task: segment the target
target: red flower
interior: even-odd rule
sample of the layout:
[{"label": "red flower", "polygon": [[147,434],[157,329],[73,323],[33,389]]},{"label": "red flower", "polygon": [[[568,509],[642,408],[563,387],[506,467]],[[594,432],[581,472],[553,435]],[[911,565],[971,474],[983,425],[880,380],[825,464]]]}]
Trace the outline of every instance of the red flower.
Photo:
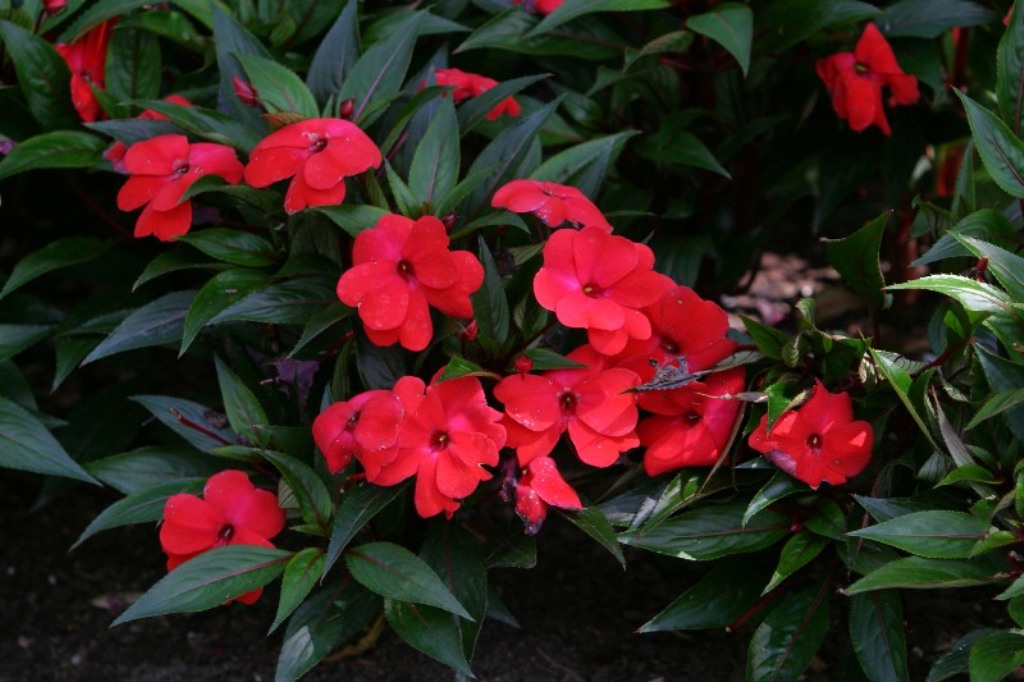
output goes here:
[{"label": "red flower", "polygon": [[592,466],[604,468],[615,463],[622,453],[640,444],[634,431],[638,417],[635,394],[624,392],[640,383],[637,375],[630,370],[604,367],[604,357],[588,346],[582,346],[567,356],[587,367],[579,369],[555,370],[542,375],[518,374],[506,377],[494,388],[494,396],[505,405],[509,447],[516,448],[520,465],[525,466],[535,459],[550,454],[562,433],[567,431],[581,461]]},{"label": "red flower", "polygon": [[852,130],[860,132],[875,123],[887,136],[892,133],[885,114],[881,89],[886,85],[891,91],[889,106],[914,104],[920,96],[916,77],[904,73],[897,63],[891,47],[874,24],[867,24],[853,52],[843,52],[818,60],[815,69],[832,96],[834,109],[840,118],[847,119]]},{"label": "red flower", "polygon": [[[171,496],[165,503],[163,521],[159,535],[162,548],[168,556],[168,570],[172,570],[181,564],[208,550],[229,545],[253,545],[273,547],[270,539],[280,533],[285,523],[285,516],[274,494],[254,487],[245,473],[237,470],[227,470],[214,475],[206,482],[202,499],[194,495],[181,493]],[[236,598],[241,602],[252,605],[263,593],[260,588]]]},{"label": "red flower", "polygon": [[43,8],[45,13],[50,14],[56,14],[66,6],[68,0],[43,0]]},{"label": "red flower", "polygon": [[591,344],[601,353],[611,355],[621,352],[629,339],[648,339],[651,334],[651,323],[640,309],[657,301],[673,284],[669,278],[653,271],[654,255],[650,248],[619,236],[614,236],[596,227],[586,227],[579,231],[565,229],[556,231],[549,239],[543,251],[544,264],[535,277],[533,288],[537,301],[542,307],[555,312],[559,322],[568,327],[586,329]]},{"label": "red flower", "polygon": [[396,383],[394,391],[401,401],[406,416],[400,428],[398,455],[383,465],[373,482],[385,486],[394,485],[416,474],[414,500],[417,513],[426,519],[443,511],[449,518],[460,506],[459,500],[472,494],[480,482],[493,476],[484,467],[498,464],[499,450],[505,445],[506,431],[500,423],[501,413],[489,407],[480,381],[474,376],[433,383],[427,386],[417,377],[405,376]]},{"label": "red flower", "polygon": [[[532,6],[538,13],[546,15],[552,13],[562,5],[565,0],[526,0],[526,5],[528,9]],[[523,4],[523,0],[512,0],[515,5]]]},{"label": "red flower", "polygon": [[312,429],[314,440],[326,459],[328,469],[335,474],[346,467],[354,456],[363,464],[366,471],[367,480],[373,482],[383,462],[389,462],[397,454],[399,426],[404,415],[401,403],[391,391],[381,390],[370,390],[362,393],[345,402],[339,402],[331,405],[314,420]]},{"label": "red flower", "polygon": [[568,510],[581,510],[582,505],[577,494],[561,476],[553,459],[546,457],[539,457],[531,461],[525,468],[523,474],[515,488],[515,510],[525,524],[527,534],[533,535],[538,532],[545,519],[549,505]]},{"label": "red flower", "polygon": [[714,397],[738,393],[743,390],[745,373],[741,367],[708,375],[703,382],[694,382],[684,387],[666,392],[663,401],[672,401],[676,407],[671,413],[658,414],[642,420],[636,429],[641,443],[646,448],[643,463],[648,475],[655,476],[665,472],[686,467],[711,466],[717,462],[729,441],[741,403],[737,400],[719,399]]},{"label": "red flower", "polygon": [[103,158],[110,162],[113,170],[118,173],[123,174],[127,174],[127,170],[124,163],[124,158],[128,148],[126,144],[116,139],[103,153]]},{"label": "red flower", "polygon": [[251,152],[249,162],[245,169],[245,181],[253,187],[262,188],[284,179],[292,177],[283,203],[287,213],[293,214],[309,206],[341,204],[345,195],[345,177],[378,167],[382,161],[381,152],[374,142],[355,124],[341,119],[320,118],[306,120],[286,126],[272,133],[258,143]]},{"label": "red flower", "polygon": [[492,207],[502,207],[517,213],[533,213],[550,227],[558,227],[567,221],[580,228],[590,226],[597,227],[610,233],[613,228],[598,208],[577,188],[550,182],[527,179],[512,180],[497,190],[491,202]]},{"label": "red flower", "polygon": [[94,122],[104,114],[92,88],[104,89],[106,56],[111,32],[118,19],[112,19],[99,24],[73,43],[60,43],[54,47],[67,64],[71,72],[70,86],[72,102],[81,119],[86,122]]},{"label": "red flower", "polygon": [[415,221],[399,215],[387,214],[374,227],[362,232],[356,237],[353,249],[353,267],[345,272],[338,282],[337,293],[340,300],[358,309],[368,337],[375,345],[386,346],[398,342],[407,349],[417,351],[425,349],[434,334],[428,306],[454,317],[470,318],[473,312],[469,296],[483,285],[483,269],[476,257],[468,251],[450,251],[448,236],[441,221],[433,216],[425,216]]},{"label": "red flower", "polygon": [[[147,120],[159,120],[168,121],[169,117],[152,109],[146,109],[136,118]],[[177,94],[173,94],[163,99],[164,101],[170,103],[186,107],[194,107],[195,105],[183,96]]]},{"label": "red flower", "polygon": [[[482,94],[499,84],[496,80],[477,74],[466,72],[456,68],[438,69],[434,73],[437,86],[454,87],[452,94],[453,101],[457,103]],[[521,108],[518,102],[511,96],[501,101],[486,116],[486,120],[494,120],[505,114],[514,117],[521,113]]]},{"label": "red flower", "polygon": [[192,206],[190,200],[181,201],[182,194],[199,178],[211,174],[224,178],[228,183],[237,184],[242,176],[242,166],[233,149],[224,145],[209,143],[189,143],[184,135],[167,134],[131,145],[123,157],[124,166],[130,176],[119,192],[117,202],[119,209],[129,211],[146,206],[135,225],[135,237],[154,235],[162,241],[169,241],[188,232],[192,222]]},{"label": "red flower", "polygon": [[870,460],[873,443],[873,429],[867,421],[853,421],[851,398],[845,392],[834,394],[827,391],[821,383],[817,382],[808,401],[799,409],[783,412],[768,433],[766,426],[768,415],[763,416],[759,425],[750,436],[749,444],[785,472],[816,489],[823,481],[838,486],[865,469]]}]

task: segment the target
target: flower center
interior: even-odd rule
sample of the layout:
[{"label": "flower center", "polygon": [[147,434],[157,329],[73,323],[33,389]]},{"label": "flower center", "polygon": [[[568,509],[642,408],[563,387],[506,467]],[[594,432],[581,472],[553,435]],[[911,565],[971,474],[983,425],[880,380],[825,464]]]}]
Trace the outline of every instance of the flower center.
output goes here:
[{"label": "flower center", "polygon": [[686,423],[691,426],[695,425],[701,421],[701,415],[696,412],[692,410],[684,414],[683,418]]},{"label": "flower center", "polygon": [[189,172],[190,168],[189,164],[186,161],[179,166],[174,169],[173,174],[179,178],[185,175]]},{"label": "flower center", "polygon": [[219,537],[226,542],[230,540],[233,536],[235,531],[234,527],[230,524],[226,524],[226,525],[222,527],[219,533]]},{"label": "flower center", "polygon": [[563,413],[568,414],[574,414],[577,406],[577,397],[574,393],[567,391],[560,396],[559,401]]},{"label": "flower center", "polygon": [[410,277],[414,276],[412,264],[405,260],[400,260],[397,265],[397,269],[400,275],[406,277]]},{"label": "flower center", "polygon": [[592,284],[588,284],[583,287],[582,291],[586,296],[594,298],[598,297],[601,293],[601,289],[597,286]]},{"label": "flower center", "polygon": [[446,448],[450,441],[449,435],[445,432],[438,431],[431,436],[430,445],[433,450],[438,450]]},{"label": "flower center", "polygon": [[662,337],[660,346],[666,353],[673,354],[677,354],[679,351],[679,347],[675,342],[668,338]]},{"label": "flower center", "polygon": [[869,72],[869,68],[865,65],[859,62],[854,64],[854,69],[857,73],[862,74]]},{"label": "flower center", "polygon": [[814,450],[820,450],[822,445],[822,438],[820,434],[815,433],[808,436],[806,441],[807,445]]},{"label": "flower center", "polygon": [[345,431],[352,431],[356,426],[359,420],[360,412],[357,411],[349,418],[345,426]]},{"label": "flower center", "polygon": [[328,139],[321,137],[315,137],[309,147],[309,151],[312,153],[318,153],[324,150],[328,143]]}]

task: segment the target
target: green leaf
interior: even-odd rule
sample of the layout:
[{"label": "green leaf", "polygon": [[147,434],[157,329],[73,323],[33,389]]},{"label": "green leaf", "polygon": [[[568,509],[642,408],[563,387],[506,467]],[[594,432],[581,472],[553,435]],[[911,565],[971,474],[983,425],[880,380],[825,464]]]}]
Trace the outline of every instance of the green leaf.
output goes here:
[{"label": "green leaf", "polygon": [[54,168],[90,168],[96,166],[102,158],[102,153],[109,144],[100,137],[89,133],[76,131],[54,131],[35,136],[21,142],[0,162],[0,179],[31,170]]},{"label": "green leaf", "polygon": [[1000,120],[992,113],[955,88],[951,91],[960,99],[966,110],[975,143],[982,160],[992,179],[1000,188],[1015,198],[1024,198],[1024,143]]},{"label": "green leaf", "polygon": [[686,27],[698,34],[706,36],[718,43],[736,58],[745,77],[749,69],[753,32],[753,14],[748,6],[728,2],[715,6],[707,13],[691,16],[686,22]]},{"label": "green leaf", "polygon": [[161,253],[151,260],[132,286],[133,292],[146,283],[169,273],[185,270],[206,268],[215,270],[227,266],[205,260],[187,249],[176,249]]},{"label": "green leaf", "polygon": [[337,301],[335,290],[336,282],[320,276],[314,277],[299,277],[251,291],[241,299],[218,313],[209,323],[214,324],[236,321],[246,321],[270,324],[304,324],[314,315],[320,312],[324,307]]},{"label": "green leaf", "polygon": [[[262,136],[259,130],[243,123],[245,118],[234,118],[214,110],[198,107],[189,107],[160,100],[137,100],[134,104],[164,114],[175,124],[191,135],[248,152],[259,142]],[[231,98],[237,102],[236,97],[231,93]]]},{"label": "green leaf", "polygon": [[676,630],[717,629],[726,628],[756,604],[759,598],[763,571],[759,570],[752,574],[750,565],[742,562],[727,561],[717,565],[661,612],[638,629],[640,633]]},{"label": "green leaf", "polygon": [[757,348],[765,357],[774,360],[782,360],[781,350],[789,340],[788,336],[780,330],[745,316],[741,315],[740,319]]},{"label": "green leaf", "polygon": [[422,560],[403,547],[387,542],[375,542],[350,549],[345,555],[346,563],[353,578],[375,593],[390,599],[438,607],[468,620],[473,620],[471,616],[448,589],[437,574]]},{"label": "green leaf", "polygon": [[540,371],[558,369],[578,369],[586,366],[548,349],[539,348],[528,348],[524,353],[531,361],[533,371]]},{"label": "green leaf", "polygon": [[351,316],[356,310],[340,302],[336,302],[329,305],[310,319],[297,342],[289,353],[289,357],[293,357],[313,340],[339,322]]},{"label": "green leaf", "polygon": [[458,54],[469,50],[488,48],[517,53],[541,56],[559,55],[588,60],[613,60],[622,56],[621,48],[610,47],[609,42],[622,40],[611,29],[601,22],[580,22],[573,27],[564,29],[555,34],[533,35],[531,31],[537,23],[531,14],[516,7],[512,7],[479,26],[453,53]]},{"label": "green leaf", "polygon": [[906,639],[901,600],[898,592],[882,590],[853,596],[850,600],[849,635],[851,643],[865,675],[872,682],[909,681]]},{"label": "green leaf", "polygon": [[726,178],[731,177],[704,142],[695,135],[687,131],[671,127],[663,127],[659,132],[648,137],[636,152],[644,158],[656,162],[696,167],[716,173]]},{"label": "green leaf", "polygon": [[851,537],[862,537],[889,545],[920,556],[951,559],[968,557],[977,541],[986,535],[989,529],[989,524],[967,513],[950,511],[935,510],[910,513],[879,524],[848,533]]},{"label": "green leaf", "polygon": [[260,427],[265,427],[270,423],[261,404],[253,393],[223,362],[219,357],[215,357],[215,367],[223,403],[228,421],[233,431],[251,441],[262,442]]},{"label": "green leaf", "polygon": [[849,595],[889,588],[930,589],[983,585],[997,579],[997,571],[981,562],[956,559],[934,559],[916,556],[912,556],[887,563],[849,586],[845,591]]},{"label": "green leaf", "polygon": [[281,593],[276,614],[269,631],[271,633],[277,629],[303,602],[315,586],[321,577],[324,560],[323,550],[319,548],[306,548],[296,553],[287,564],[282,578]]},{"label": "green leaf", "polygon": [[408,70],[423,14],[418,12],[410,15],[408,19],[383,41],[374,45],[362,55],[349,72],[338,95],[338,101],[354,99],[353,120],[365,128],[372,121],[371,114],[380,110],[381,105],[400,90]]},{"label": "green leaf", "polygon": [[142,618],[172,613],[187,613],[207,610],[265,585],[282,573],[293,554],[283,550],[257,546],[235,545],[212,549],[184,563],[159,581],[114,621],[112,625],[118,625]]},{"label": "green leaf", "polygon": [[307,86],[322,103],[340,91],[346,77],[359,56],[357,13],[358,4],[357,0],[348,0],[344,8],[317,48],[307,74]]},{"label": "green leaf", "polygon": [[415,649],[443,663],[462,675],[472,678],[472,672],[463,650],[461,638],[454,619],[445,610],[394,600],[388,598],[385,602],[385,615],[390,626],[405,642]]},{"label": "green leaf", "polygon": [[478,637],[488,611],[489,596],[488,592],[487,569],[479,541],[468,531],[456,524],[440,522],[433,524],[420,555],[441,577],[458,600],[472,614],[473,620],[469,621],[449,615],[456,625],[466,660],[472,659]]},{"label": "green leaf", "polygon": [[126,102],[134,100],[156,98],[160,97],[160,90],[162,63],[159,39],[151,32],[119,25],[112,33],[106,58],[105,81],[104,88],[116,102]]},{"label": "green leaf", "polygon": [[333,508],[331,494],[323,480],[313,468],[294,457],[283,453],[267,450],[261,450],[261,455],[279,470],[298,501],[300,512],[304,521],[308,524],[322,530],[326,534]]},{"label": "green leaf", "polygon": [[945,234],[922,256],[913,261],[914,266],[927,264],[948,258],[969,256],[970,252],[956,239],[956,235],[976,237],[985,241],[992,242],[999,240],[1008,245],[1015,244],[1016,232],[1009,220],[1000,212],[993,209],[982,209],[969,214],[959,221]]},{"label": "green leaf", "polygon": [[547,73],[537,75],[525,76],[501,82],[485,92],[462,103],[459,108],[458,115],[458,123],[461,135],[464,136],[476,128],[476,126],[486,119],[487,114],[496,106],[506,98],[513,96],[531,85],[547,78]]},{"label": "green leaf", "polygon": [[90,237],[69,237],[54,241],[20,260],[14,267],[0,292],[0,299],[42,275],[66,267],[87,262],[95,258],[107,250],[111,245],[111,241]]},{"label": "green leaf", "polygon": [[[1016,363],[991,353],[979,344],[975,345],[976,355],[986,380],[993,392],[1005,392],[1024,386],[1024,367]],[[1018,406],[1007,409],[1004,414],[1011,431],[1017,439],[1024,439],[1024,406]]]},{"label": "green leaf", "polygon": [[971,647],[969,657],[969,667],[971,682],[998,682],[1024,665],[1024,635],[1018,632],[1005,631],[986,635],[976,641]]},{"label": "green leaf", "polygon": [[1003,120],[1019,138],[1021,131],[1020,123],[1024,98],[1024,14],[1018,12],[1011,15],[1009,24],[1000,41],[997,52],[996,93],[1000,114]]},{"label": "green leaf", "polygon": [[296,113],[308,118],[316,118],[319,114],[319,109],[313,95],[303,82],[294,72],[270,59],[250,54],[235,53],[234,57],[240,62],[249,79],[259,96],[260,102],[268,113]]},{"label": "green leaf", "polygon": [[969,431],[975,428],[986,420],[1004,413],[1012,409],[1021,407],[1024,402],[1024,388],[1018,388],[998,392],[991,395],[974,414],[964,430]]},{"label": "green leaf", "polygon": [[51,336],[54,329],[54,325],[6,324],[0,324],[0,362],[10,359],[38,342]]},{"label": "green leaf", "polygon": [[83,466],[92,476],[125,495],[141,492],[159,485],[188,478],[207,478],[219,470],[215,463],[186,450],[164,446],[145,446],[128,452],[90,461]]},{"label": "green leaf", "polygon": [[967,277],[956,275],[930,275],[907,282],[888,286],[887,290],[901,290],[920,289],[934,291],[954,298],[969,311],[976,312],[1001,313],[1010,311],[1012,302],[1006,293],[996,287]]},{"label": "green leaf", "polygon": [[255,135],[251,145],[248,140],[242,145],[246,150],[251,149],[262,135],[258,130],[266,128],[257,110],[246,106],[235,96],[233,81],[235,77],[245,79],[245,74],[236,57],[240,53],[271,59],[272,56],[264,45],[233,16],[234,11],[214,2],[213,7],[213,38],[211,42],[215,50],[217,65],[220,76],[218,86],[217,109],[223,112],[240,127]]},{"label": "green leaf", "polygon": [[742,524],[746,506],[743,502],[691,510],[648,529],[644,528],[619,535],[621,543],[689,560],[701,561],[714,559],[731,554],[753,552],[772,545],[788,533],[789,523],[785,516],[766,510],[759,513]]},{"label": "green leaf", "polygon": [[797,593],[788,596],[774,606],[763,623],[756,629],[750,641],[748,654],[747,677],[748,682],[771,682],[797,680],[810,663],[829,630],[829,610],[831,589],[827,583],[823,585],[813,584]]},{"label": "green leaf", "polygon": [[557,9],[542,20],[530,33],[530,37],[547,33],[567,22],[584,15],[599,12],[624,12],[663,9],[670,7],[672,3],[668,0],[566,0]]},{"label": "green leaf", "polygon": [[128,495],[109,506],[93,519],[71,547],[72,550],[90,537],[103,530],[135,524],[155,522],[162,518],[166,501],[174,494],[183,493],[199,494],[207,480],[203,478],[188,478],[161,483],[153,487]]},{"label": "green leaf", "polygon": [[777,501],[791,495],[807,491],[806,485],[781,471],[776,471],[772,477],[754,496],[751,500],[743,515],[742,521],[744,525],[758,513]]},{"label": "green leaf", "polygon": [[974,642],[991,633],[1003,632],[995,629],[986,628],[971,631],[954,644],[950,650],[936,661],[926,678],[926,682],[940,682],[956,675],[968,673],[968,661],[970,649]]},{"label": "green leaf", "polygon": [[325,215],[333,222],[353,238],[363,231],[376,225],[382,216],[389,214],[387,210],[375,206],[365,205],[344,205],[340,206],[318,207],[315,210]]},{"label": "green leaf", "polygon": [[[69,84],[71,75],[66,64],[50,43],[10,22],[0,19],[0,39],[4,44],[8,58],[13,62],[16,75],[29,110],[42,129],[50,131],[78,127],[79,119],[72,107]],[[9,155],[0,166],[0,172],[10,159]]]},{"label": "green leaf", "polygon": [[550,157],[531,174],[532,179],[548,181],[575,186],[589,197],[595,197],[602,186],[608,166],[612,164],[628,140],[638,134],[640,131],[628,130],[616,134],[599,137],[578,144]]},{"label": "green leaf", "polygon": [[383,487],[366,483],[353,487],[343,494],[332,528],[322,576],[326,575],[354,537],[369,521],[397,498],[404,490],[403,486]]},{"label": "green leaf", "polygon": [[873,5],[857,0],[834,0],[824,3],[819,0],[774,0],[757,13],[756,18],[759,31],[759,47],[769,53],[781,51],[821,32],[825,29],[836,24],[857,22],[880,15],[880,10]]},{"label": "green leaf", "polygon": [[243,267],[262,267],[274,264],[276,260],[274,247],[265,239],[252,233],[222,228],[210,228],[181,236],[177,241],[185,243],[215,259]]},{"label": "green leaf", "polygon": [[92,483],[99,483],[73,460],[57,440],[35,416],[13,401],[0,396],[0,466],[47,475],[59,476]]},{"label": "green leaf", "polygon": [[197,449],[205,452],[227,445],[235,444],[238,440],[236,434],[226,427],[226,420],[208,407],[182,398],[154,395],[138,395],[130,398],[143,406],[162,423],[183,438]]},{"label": "green leaf", "polygon": [[781,550],[778,565],[762,594],[767,594],[776,588],[787,578],[816,558],[829,543],[827,538],[820,535],[805,531],[800,531],[788,539]]},{"label": "green leaf", "polygon": [[181,338],[184,327],[184,321],[190,305],[196,296],[195,291],[181,291],[167,294],[137,309],[127,316],[110,335],[105,338],[83,361],[82,365],[119,353],[140,348],[170,344]]},{"label": "green leaf", "polygon": [[856,293],[864,298],[875,308],[881,308],[885,298],[884,290],[885,284],[881,269],[879,254],[885,232],[886,225],[890,218],[891,213],[884,213],[848,237],[836,240],[824,239],[825,247],[829,260],[842,277],[845,283]]},{"label": "green leaf", "polygon": [[953,27],[966,28],[994,22],[999,18],[993,11],[970,0],[903,0],[888,7],[875,21],[884,34],[889,38],[900,37],[934,39],[946,33]]},{"label": "green leaf", "polygon": [[467,174],[472,176],[476,171],[488,168],[492,169],[483,181],[478,183],[472,190],[461,214],[474,217],[486,203],[497,188],[509,180],[525,159],[531,146],[545,123],[558,107],[560,100],[555,100],[545,105],[528,116],[524,116],[506,128],[478,154]]},{"label": "green leaf", "polygon": [[481,288],[471,295],[474,318],[478,325],[480,334],[501,344],[507,339],[510,331],[511,315],[501,276],[490,250],[482,237],[478,241],[480,258],[484,271],[484,279]]},{"label": "green leaf", "polygon": [[450,96],[441,100],[414,154],[409,172],[409,185],[418,203],[435,203],[449,193],[455,185],[458,179],[460,164],[459,131],[454,105]]},{"label": "green leaf", "polygon": [[254,292],[269,287],[271,279],[261,271],[235,269],[219,273],[210,279],[195,295],[189,307],[182,326],[179,356],[183,355],[194,341],[202,329],[221,313]]},{"label": "green leaf", "polygon": [[965,236],[951,235],[976,257],[988,259],[987,269],[1011,296],[1016,301],[1020,302],[1024,301],[1024,258],[991,243]]},{"label": "green leaf", "polygon": [[319,592],[299,606],[290,620],[285,632],[275,675],[275,682],[293,682],[314,667],[321,659],[334,650],[344,641],[365,629],[380,612],[380,599],[350,580],[344,588],[330,587]]},{"label": "green leaf", "polygon": [[608,550],[625,570],[626,565],[625,559],[611,523],[608,520],[597,506],[590,506],[578,511],[560,511],[562,515]]}]

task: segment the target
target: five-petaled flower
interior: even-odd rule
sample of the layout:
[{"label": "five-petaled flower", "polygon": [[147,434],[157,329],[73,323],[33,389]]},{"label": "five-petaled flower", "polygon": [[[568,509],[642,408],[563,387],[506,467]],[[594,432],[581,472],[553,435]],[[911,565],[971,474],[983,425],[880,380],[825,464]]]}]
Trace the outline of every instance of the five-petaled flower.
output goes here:
[{"label": "five-petaled flower", "polygon": [[484,272],[479,260],[469,251],[449,251],[449,238],[441,221],[433,216],[425,216],[415,221],[400,215],[387,214],[372,228],[363,231],[356,237],[353,248],[353,266],[342,275],[336,288],[340,301],[357,308],[368,337],[375,345],[386,346],[397,342],[409,350],[420,351],[428,345],[433,335],[429,306],[456,318],[471,318],[473,311],[469,296],[482,286]]},{"label": "five-petaled flower", "polygon": [[597,227],[607,232],[612,232],[612,226],[593,202],[577,188],[552,182],[527,179],[517,179],[507,183],[497,190],[490,205],[497,208],[505,208],[516,213],[532,213],[550,227],[558,227],[567,221],[576,227]]},{"label": "five-petaled flower", "polygon": [[515,510],[522,520],[528,535],[536,534],[545,520],[549,506],[575,511],[582,509],[582,505],[577,494],[562,477],[558,471],[555,461],[549,457],[538,457],[527,464],[515,487]]},{"label": "five-petaled flower", "polygon": [[384,486],[394,485],[414,475],[416,479],[414,497],[415,508],[421,517],[427,518],[443,512],[450,517],[460,506],[460,500],[472,494],[480,482],[491,478],[492,474],[483,467],[497,465],[499,458],[499,451],[505,444],[507,430],[500,424],[501,413],[489,407],[480,381],[475,377],[466,377],[438,382],[437,378],[427,387],[419,377],[407,376],[398,380],[393,390],[400,400],[405,413],[400,429],[398,454],[382,466],[372,482]]},{"label": "five-petaled flower", "polygon": [[349,121],[335,118],[316,118],[302,121],[288,125],[268,135],[253,148],[245,173],[246,182],[253,187],[262,188],[287,178],[292,178],[285,196],[284,207],[287,213],[292,214],[310,206],[334,205],[342,202],[346,193],[345,178],[380,166],[382,159],[380,149],[359,127]]},{"label": "five-petaled flower", "polygon": [[749,444],[782,470],[816,489],[823,481],[837,486],[864,470],[870,461],[873,444],[873,429],[867,421],[854,421],[849,393],[832,394],[818,380],[808,401],[798,409],[785,411],[768,431],[766,414],[750,436]]},{"label": "five-petaled flower", "polygon": [[145,206],[135,225],[135,237],[154,235],[161,240],[169,241],[188,232],[192,222],[192,205],[190,200],[182,200],[183,193],[197,180],[206,175],[218,175],[230,184],[237,184],[242,178],[243,168],[234,150],[228,146],[212,143],[190,143],[184,135],[169,134],[155,137],[132,145],[125,153],[123,159],[124,168],[130,176],[117,195],[118,209],[129,211]]},{"label": "five-petaled flower", "polygon": [[57,52],[66,62],[71,72],[70,87],[72,103],[82,120],[86,122],[93,122],[99,119],[103,113],[100,104],[93,91],[93,87],[102,90],[105,82],[106,57],[110,38],[117,19],[112,19],[99,24],[77,40],[71,43],[60,43],[55,46]]},{"label": "five-petaled flower", "polygon": [[347,401],[332,404],[314,420],[312,429],[314,440],[325,457],[328,469],[335,474],[346,467],[353,457],[363,463],[367,479],[373,483],[382,465],[390,462],[397,454],[399,429],[404,413],[401,403],[390,390],[371,390],[359,394]]},{"label": "five-petaled flower", "polygon": [[[159,534],[161,545],[168,557],[167,566],[169,571],[200,554],[215,548],[231,545],[254,545],[273,548],[270,539],[280,533],[285,524],[285,516],[273,493],[255,487],[244,472],[236,470],[226,470],[212,476],[205,485],[202,498],[186,493],[174,494],[166,502]],[[246,604],[253,604],[262,594],[262,587],[236,598]]]},{"label": "five-petaled flower", "polygon": [[816,61],[816,70],[832,97],[834,108],[839,117],[848,120],[851,129],[860,132],[875,123],[887,136],[892,133],[885,114],[882,89],[888,87],[891,93],[889,106],[914,104],[919,98],[917,78],[904,72],[900,67],[890,46],[876,26],[868,23],[853,52],[842,52]]},{"label": "five-petaled flower", "polygon": [[586,329],[590,343],[601,353],[611,355],[621,352],[630,339],[647,340],[651,334],[651,323],[641,309],[656,302],[674,283],[667,276],[653,271],[654,255],[650,248],[620,236],[611,235],[597,227],[587,227],[580,230],[563,229],[553,233],[543,250],[543,265],[534,278],[533,288],[537,301],[542,307],[555,312],[559,322],[568,327]]},{"label": "five-petaled flower", "polygon": [[[435,80],[438,86],[453,87],[452,94],[453,101],[458,103],[470,98],[479,96],[497,85],[498,81],[482,75],[466,72],[456,68],[435,70]],[[521,113],[521,105],[512,97],[507,97],[500,102],[485,116],[486,120],[494,120],[505,114],[514,117]]]}]

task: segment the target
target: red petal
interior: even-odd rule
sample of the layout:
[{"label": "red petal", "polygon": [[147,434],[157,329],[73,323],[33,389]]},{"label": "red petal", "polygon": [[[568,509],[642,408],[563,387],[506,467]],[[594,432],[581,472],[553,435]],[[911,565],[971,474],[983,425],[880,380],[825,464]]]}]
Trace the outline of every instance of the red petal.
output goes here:
[{"label": "red petal", "polygon": [[436,480],[436,458],[429,457],[422,460],[417,475],[414,496],[415,506],[418,514],[425,519],[434,516],[443,511],[449,513],[454,512],[460,505],[452,499],[444,495],[438,488]]},{"label": "red petal", "polygon": [[219,533],[227,522],[220,510],[208,502],[190,494],[175,494],[168,499],[164,508],[164,521],[160,529],[160,537],[161,545],[168,554],[186,555],[204,551],[216,545],[219,539]]},{"label": "red petal", "polygon": [[346,190],[343,180],[330,189],[322,190],[309,187],[305,181],[303,172],[299,172],[293,177],[286,193],[284,207],[287,214],[293,214],[310,206],[335,205],[342,203]]},{"label": "red petal", "polygon": [[117,198],[117,205],[120,210],[125,211],[135,210],[149,202],[170,180],[165,176],[137,176],[130,176],[119,191]]},{"label": "red petal", "polygon": [[204,488],[204,496],[207,502],[220,509],[224,516],[237,528],[244,528],[264,538],[272,538],[284,528],[285,517],[274,494],[254,487],[245,473],[237,470],[227,470],[212,476],[207,482]]},{"label": "red petal", "polygon": [[133,175],[149,175],[164,176],[172,173],[182,166],[188,164],[189,152],[189,140],[183,135],[169,134],[159,136],[133,144],[128,149],[125,155],[124,162],[126,170]]},{"label": "red petal", "polygon": [[412,351],[420,351],[426,348],[433,335],[433,328],[428,305],[422,291],[415,290],[410,292],[409,302],[406,317],[399,330],[399,342],[405,348]]},{"label": "red petal", "polygon": [[530,486],[541,498],[546,503],[563,509],[574,510],[582,509],[582,505],[577,494],[561,476],[553,459],[546,457],[541,457],[531,461],[528,466],[530,477]]},{"label": "red petal", "polygon": [[190,174],[199,176],[211,174],[223,177],[229,184],[237,184],[242,178],[244,171],[243,167],[234,150],[226,145],[210,143],[195,143],[190,146],[189,160]]},{"label": "red petal", "polygon": [[261,150],[258,145],[250,155],[250,159],[244,170],[244,175],[246,183],[255,188],[262,188],[289,177],[293,176],[300,171],[310,153],[306,148],[282,147],[269,147]]},{"label": "red petal", "polygon": [[192,208],[191,201],[186,201],[167,211],[157,211],[150,206],[146,207],[140,215],[135,226],[134,236],[139,237],[153,235],[162,241],[171,241],[189,231],[192,221]]},{"label": "red petal", "polygon": [[798,409],[801,419],[805,421],[810,432],[823,434],[838,425],[847,424],[853,420],[852,403],[848,393],[843,392],[837,393],[830,393],[820,381],[816,381],[811,396],[804,405]]}]

